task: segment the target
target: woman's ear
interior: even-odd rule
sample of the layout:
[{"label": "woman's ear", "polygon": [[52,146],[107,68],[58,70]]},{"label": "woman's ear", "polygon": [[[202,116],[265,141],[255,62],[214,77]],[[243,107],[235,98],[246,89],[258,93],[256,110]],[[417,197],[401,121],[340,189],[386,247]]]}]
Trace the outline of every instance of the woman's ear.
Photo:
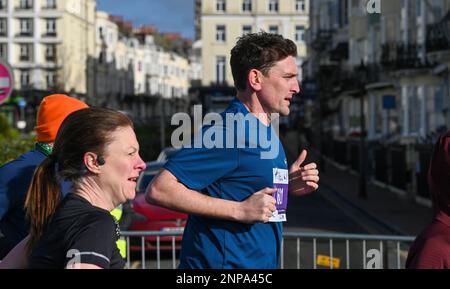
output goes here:
[{"label": "woman's ear", "polygon": [[84,156],[84,161],[83,159],[84,164],[88,171],[93,172],[91,173],[97,174],[101,172],[100,168],[102,164],[99,163],[97,154],[90,152],[86,152]]},{"label": "woman's ear", "polygon": [[253,91],[257,91],[261,90],[262,73],[259,70],[255,69],[251,69],[248,75],[248,83],[250,87]]}]

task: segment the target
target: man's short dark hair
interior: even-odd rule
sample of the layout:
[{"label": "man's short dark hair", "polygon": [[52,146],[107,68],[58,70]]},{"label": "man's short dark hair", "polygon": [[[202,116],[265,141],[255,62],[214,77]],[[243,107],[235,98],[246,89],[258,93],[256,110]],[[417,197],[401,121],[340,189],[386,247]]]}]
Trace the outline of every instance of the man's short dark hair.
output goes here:
[{"label": "man's short dark hair", "polygon": [[273,65],[277,62],[284,59],[289,56],[297,57],[297,48],[294,42],[288,39],[283,38],[281,35],[263,32],[247,34],[239,38],[237,43],[231,51],[230,63],[235,86],[237,90],[245,90],[247,85],[247,76],[251,69],[259,69],[265,76]]}]

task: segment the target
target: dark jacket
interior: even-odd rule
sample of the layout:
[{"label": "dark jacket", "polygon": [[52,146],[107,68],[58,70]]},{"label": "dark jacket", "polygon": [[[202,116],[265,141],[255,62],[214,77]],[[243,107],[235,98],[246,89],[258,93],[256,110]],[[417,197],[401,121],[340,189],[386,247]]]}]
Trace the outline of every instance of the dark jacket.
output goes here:
[{"label": "dark jacket", "polygon": [[[28,235],[30,224],[26,217],[24,206],[25,198],[35,170],[38,166],[47,157],[44,153],[36,149],[28,152],[20,156],[16,159],[0,167],[0,258],[1,259],[19,242]],[[70,183],[62,183],[62,191],[64,196],[70,189]]]}]

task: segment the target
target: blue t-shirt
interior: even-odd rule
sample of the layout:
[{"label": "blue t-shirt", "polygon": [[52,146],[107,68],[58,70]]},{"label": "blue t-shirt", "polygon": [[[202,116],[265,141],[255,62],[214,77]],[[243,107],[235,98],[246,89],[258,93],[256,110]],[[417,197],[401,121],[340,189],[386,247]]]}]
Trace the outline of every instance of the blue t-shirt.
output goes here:
[{"label": "blue t-shirt", "polygon": [[[46,158],[45,154],[38,150],[31,150],[12,161],[0,167],[0,230],[8,242],[8,248],[3,248],[5,253],[11,249],[24,238],[28,235],[30,224],[26,217],[24,206],[26,195],[35,170]],[[66,182],[62,182],[61,186],[62,192],[62,197],[66,195],[71,189],[71,183]]]},{"label": "blue t-shirt", "polygon": [[[222,142],[225,147],[227,140],[225,138],[233,137],[233,147],[195,148],[183,148],[168,161],[165,166],[174,176],[188,188],[199,191],[212,197],[236,201],[244,201],[256,192],[267,187],[273,187],[273,169],[287,169],[287,164],[283,148],[272,127],[263,125],[254,115],[250,113],[236,97],[221,115],[223,122],[218,122],[213,126],[206,126],[202,128],[203,136],[215,140],[224,138]],[[281,242],[282,238],[282,223],[267,223],[247,224],[198,216],[190,215],[183,235],[180,268],[255,268],[270,269],[279,267]],[[226,121],[226,113],[229,116],[238,115],[239,123],[245,125],[245,133],[236,124],[232,126]],[[274,151],[273,143],[278,149],[272,158],[262,158],[260,153]],[[268,146],[263,137],[267,140],[272,140],[272,145]],[[215,133],[215,137],[209,137]]]}]

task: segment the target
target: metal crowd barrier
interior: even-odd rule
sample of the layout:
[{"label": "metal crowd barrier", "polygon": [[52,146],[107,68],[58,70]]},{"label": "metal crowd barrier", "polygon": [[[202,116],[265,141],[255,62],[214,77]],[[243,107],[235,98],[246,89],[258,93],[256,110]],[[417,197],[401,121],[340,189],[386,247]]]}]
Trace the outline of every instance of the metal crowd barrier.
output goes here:
[{"label": "metal crowd barrier", "polygon": [[[409,247],[415,238],[411,236],[369,235],[328,233],[304,232],[284,232],[281,248],[281,269],[399,269],[404,268],[404,264]],[[122,232],[122,236],[126,238],[127,242],[126,268],[133,269],[176,269],[179,262],[179,248],[182,232],[136,231]],[[149,243],[153,244],[149,248]]]}]

